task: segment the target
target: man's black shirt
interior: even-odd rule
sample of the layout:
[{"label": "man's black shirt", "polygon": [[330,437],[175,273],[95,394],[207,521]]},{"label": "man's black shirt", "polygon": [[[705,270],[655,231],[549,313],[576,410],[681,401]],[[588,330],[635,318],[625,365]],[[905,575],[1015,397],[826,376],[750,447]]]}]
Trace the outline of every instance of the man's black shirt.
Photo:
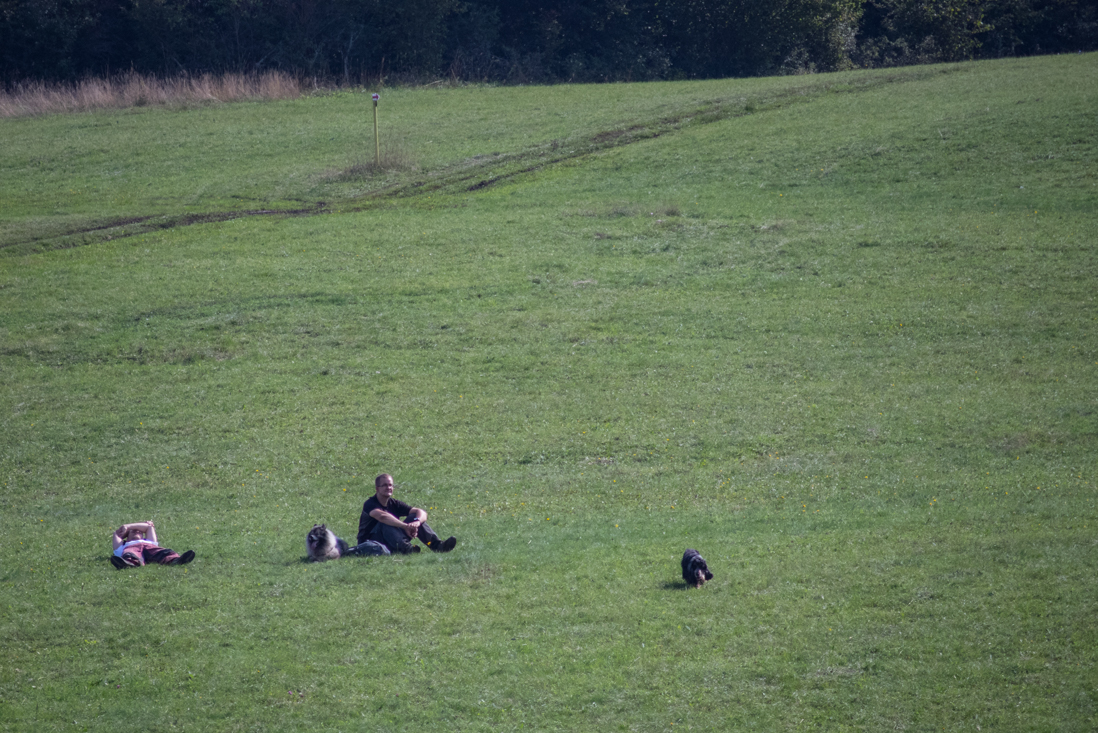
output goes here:
[{"label": "man's black shirt", "polygon": [[408,516],[413,507],[397,499],[390,497],[387,506],[382,506],[375,495],[365,501],[360,519],[357,539],[359,545],[368,540],[379,521],[369,515],[375,509],[380,509],[401,520]]}]

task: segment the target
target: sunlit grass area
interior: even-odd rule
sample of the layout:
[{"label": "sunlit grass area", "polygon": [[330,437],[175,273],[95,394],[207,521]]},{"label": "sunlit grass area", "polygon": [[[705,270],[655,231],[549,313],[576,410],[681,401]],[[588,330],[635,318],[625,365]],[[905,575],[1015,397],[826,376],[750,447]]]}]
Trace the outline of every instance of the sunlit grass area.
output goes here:
[{"label": "sunlit grass area", "polygon": [[[8,730],[405,730],[427,726],[458,730],[1092,730],[1095,726],[1096,436],[1097,432],[1095,56],[1087,55],[880,72],[682,84],[401,90],[383,97],[384,126],[416,164],[340,177],[370,150],[362,96],[1,120],[0,179],[0,452],[1,728]],[[381,471],[395,475],[398,496],[426,509],[437,532],[460,538],[454,553],[305,563],[304,534],[318,521],[353,541],[360,509]],[[152,518],[166,546],[198,553],[191,565],[117,571],[107,562],[113,528]],[[686,589],[678,563],[687,546],[700,550],[716,577],[701,590]]]}]

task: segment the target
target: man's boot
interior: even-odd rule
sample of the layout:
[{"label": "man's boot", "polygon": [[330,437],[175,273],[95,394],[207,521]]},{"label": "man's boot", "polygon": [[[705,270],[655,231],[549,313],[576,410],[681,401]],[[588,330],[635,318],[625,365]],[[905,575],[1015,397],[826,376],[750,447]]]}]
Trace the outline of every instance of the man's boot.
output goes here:
[{"label": "man's boot", "polygon": [[440,551],[440,547],[443,543],[441,539],[434,532],[427,524],[421,524],[416,537],[424,544],[434,551]]},{"label": "man's boot", "polygon": [[[426,543],[432,551],[444,553],[453,550],[457,542],[456,538],[452,536],[443,541],[436,535],[430,531],[430,539]],[[422,535],[423,528],[421,525],[420,531]]]}]

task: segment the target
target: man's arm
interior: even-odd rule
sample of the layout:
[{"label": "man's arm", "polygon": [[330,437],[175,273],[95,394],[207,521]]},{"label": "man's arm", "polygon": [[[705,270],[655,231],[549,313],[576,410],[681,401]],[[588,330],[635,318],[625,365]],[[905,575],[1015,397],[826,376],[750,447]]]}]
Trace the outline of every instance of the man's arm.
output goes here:
[{"label": "man's arm", "polygon": [[417,507],[412,507],[409,511],[408,518],[405,522],[407,527],[408,526],[412,527],[414,531],[409,534],[409,537],[416,537],[418,534],[418,529],[425,521],[427,516],[425,511]]},{"label": "man's arm", "polygon": [[401,520],[384,510],[377,507],[370,512],[370,516],[379,522],[387,525],[401,529],[411,538],[415,537],[417,533],[419,524],[423,519],[417,519],[415,512],[423,512],[415,507],[411,510],[409,518],[407,522]]}]

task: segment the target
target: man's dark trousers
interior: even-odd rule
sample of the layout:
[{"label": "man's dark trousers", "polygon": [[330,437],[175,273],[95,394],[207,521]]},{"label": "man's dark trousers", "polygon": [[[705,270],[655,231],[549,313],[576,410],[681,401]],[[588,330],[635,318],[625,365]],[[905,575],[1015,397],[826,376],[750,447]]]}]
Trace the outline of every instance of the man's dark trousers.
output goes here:
[{"label": "man's dark trousers", "polygon": [[[411,542],[403,529],[391,526],[378,521],[369,538],[387,546],[392,552],[405,554],[413,552]],[[427,544],[431,549],[436,550],[440,547],[442,542],[429,526],[425,524],[420,524],[417,535],[419,540]]]}]

